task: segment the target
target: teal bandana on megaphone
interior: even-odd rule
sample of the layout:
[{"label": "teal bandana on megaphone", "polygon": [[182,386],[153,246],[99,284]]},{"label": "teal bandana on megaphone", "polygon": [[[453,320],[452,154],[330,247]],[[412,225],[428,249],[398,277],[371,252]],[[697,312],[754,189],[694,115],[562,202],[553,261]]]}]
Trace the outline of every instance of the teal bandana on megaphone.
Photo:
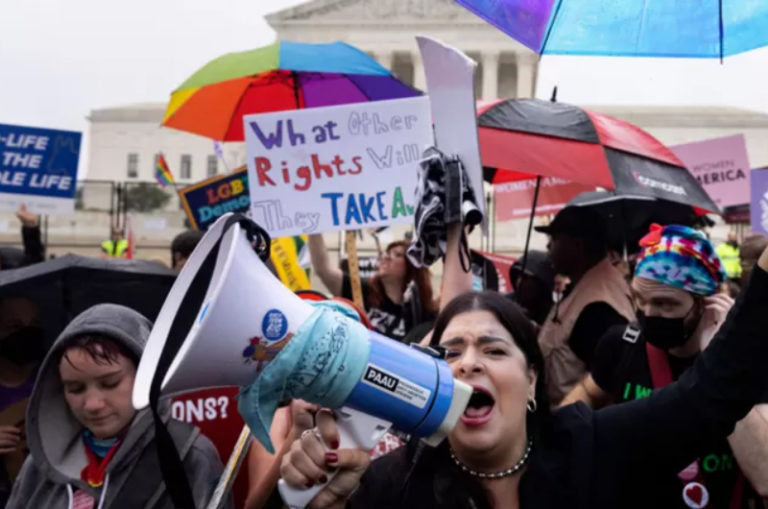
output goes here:
[{"label": "teal bandana on megaphone", "polygon": [[311,302],[317,308],[275,358],[265,366],[260,376],[251,384],[241,390],[238,399],[238,410],[251,432],[268,451],[274,454],[274,448],[269,435],[272,420],[280,402],[289,399],[304,399],[325,407],[336,408],[342,405],[362,376],[370,351],[369,330],[359,322],[357,313],[344,304],[333,301]]}]

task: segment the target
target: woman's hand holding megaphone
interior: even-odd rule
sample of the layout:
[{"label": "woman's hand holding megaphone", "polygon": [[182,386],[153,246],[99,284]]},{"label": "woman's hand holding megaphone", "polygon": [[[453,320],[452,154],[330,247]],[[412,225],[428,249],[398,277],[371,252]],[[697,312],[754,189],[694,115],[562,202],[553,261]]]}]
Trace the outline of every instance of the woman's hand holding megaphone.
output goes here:
[{"label": "woman's hand holding megaphone", "polygon": [[[358,486],[360,479],[370,463],[370,452],[360,449],[339,449],[339,432],[332,413],[329,409],[322,409],[316,415],[316,428],[307,430],[292,444],[289,452],[283,457],[281,467],[281,477],[289,484],[297,488],[308,488],[318,484],[328,483],[310,502],[309,507],[313,509],[344,507],[347,499]],[[328,476],[332,473],[336,474],[328,482]],[[328,444],[328,450],[324,444]]]}]

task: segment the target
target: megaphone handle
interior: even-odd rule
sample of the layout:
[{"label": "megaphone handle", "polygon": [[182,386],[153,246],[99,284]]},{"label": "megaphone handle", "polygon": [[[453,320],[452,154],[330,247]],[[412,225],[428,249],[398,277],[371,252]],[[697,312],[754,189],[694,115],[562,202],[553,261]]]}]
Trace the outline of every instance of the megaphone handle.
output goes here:
[{"label": "megaphone handle", "polygon": [[[373,449],[391,426],[392,423],[347,407],[336,410],[336,420],[339,436],[339,449],[358,448],[368,451]],[[281,497],[290,509],[302,509],[324,488],[327,483],[315,485],[310,488],[298,488],[290,485],[281,479],[278,483],[278,487]],[[327,474],[329,482],[338,472]],[[324,443],[325,449],[329,450],[328,445]]]}]

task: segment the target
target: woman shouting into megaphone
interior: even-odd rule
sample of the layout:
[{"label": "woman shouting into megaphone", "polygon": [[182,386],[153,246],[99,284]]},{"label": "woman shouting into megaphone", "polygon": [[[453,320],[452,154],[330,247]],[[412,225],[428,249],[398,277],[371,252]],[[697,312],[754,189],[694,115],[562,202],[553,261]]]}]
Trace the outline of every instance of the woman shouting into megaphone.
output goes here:
[{"label": "woman shouting into megaphone", "polygon": [[[768,341],[764,340],[768,324],[768,249],[761,255],[750,281],[709,347],[680,380],[644,399],[595,411],[578,402],[550,412],[544,392],[543,358],[529,323],[518,306],[493,293],[463,293],[444,306],[436,322],[432,340],[443,347],[454,376],[475,388],[467,408],[447,440],[433,450],[414,443],[368,464],[367,454],[354,450],[326,450],[320,441],[333,445],[338,433],[329,414],[321,413],[315,432],[306,433],[292,444],[290,453],[284,456],[281,473],[286,482],[298,487],[320,482],[335,468],[339,472],[311,502],[310,508],[357,507],[365,508],[414,507],[579,508],[654,507],[653,478],[676,473],[694,461],[714,439],[726,437],[763,394],[767,386]],[[447,249],[445,272],[447,294],[466,284],[467,278],[460,269],[455,249]],[[707,507],[706,495],[691,481],[680,495],[688,507]],[[459,231],[455,226],[449,233],[449,246],[456,243]]]}]

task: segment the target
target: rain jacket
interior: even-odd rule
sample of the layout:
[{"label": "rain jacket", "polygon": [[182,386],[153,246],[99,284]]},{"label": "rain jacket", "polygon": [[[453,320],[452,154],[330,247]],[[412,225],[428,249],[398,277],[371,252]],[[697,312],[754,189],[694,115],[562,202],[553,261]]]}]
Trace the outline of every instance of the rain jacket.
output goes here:
[{"label": "rain jacket", "polygon": [[[101,488],[92,488],[81,480],[81,472],[87,462],[82,438],[83,428],[70,411],[64,397],[58,369],[61,354],[71,340],[86,333],[103,335],[116,341],[140,358],[150,332],[151,323],[139,313],[125,307],[112,304],[101,304],[87,310],[74,319],[58,338],[42,364],[28,408],[27,423],[27,438],[30,454],[16,480],[6,509],[72,509],[73,493],[80,489],[87,490],[94,498],[94,508],[127,509],[141,508],[148,509],[172,508],[158,462],[152,417],[147,409],[137,412],[117,452],[108,464],[105,481]],[[193,426],[169,419],[167,425],[182,459],[198,509],[204,507],[212,494],[222,469],[221,461],[212,443]]]}]

